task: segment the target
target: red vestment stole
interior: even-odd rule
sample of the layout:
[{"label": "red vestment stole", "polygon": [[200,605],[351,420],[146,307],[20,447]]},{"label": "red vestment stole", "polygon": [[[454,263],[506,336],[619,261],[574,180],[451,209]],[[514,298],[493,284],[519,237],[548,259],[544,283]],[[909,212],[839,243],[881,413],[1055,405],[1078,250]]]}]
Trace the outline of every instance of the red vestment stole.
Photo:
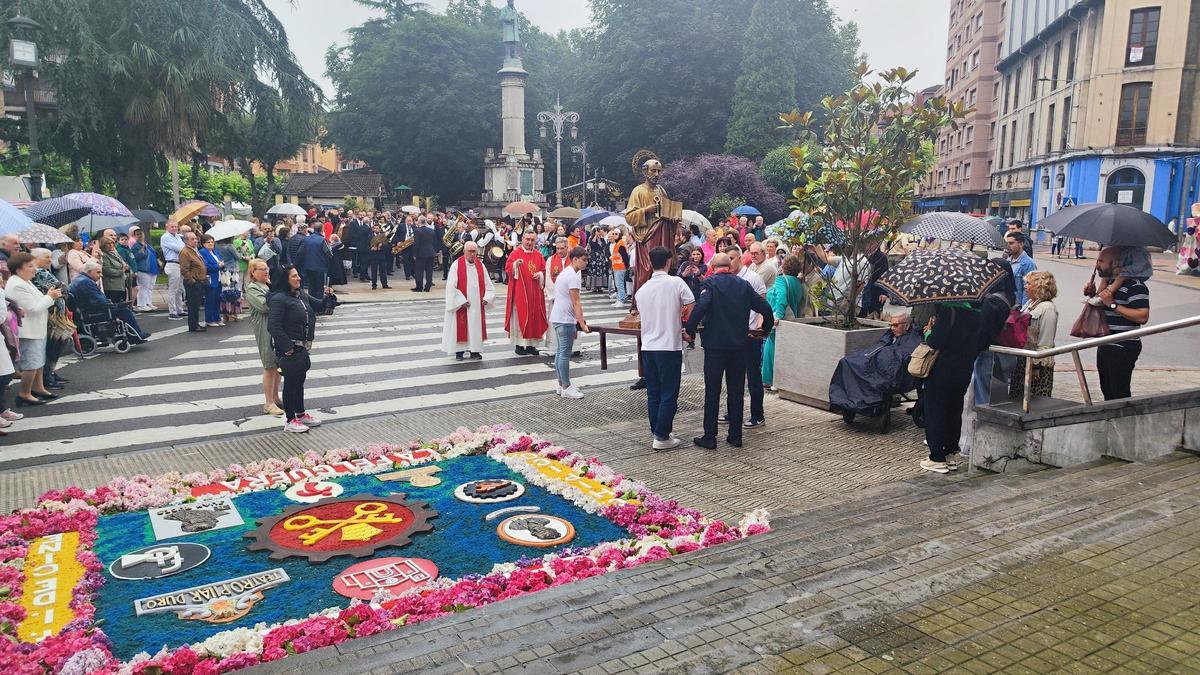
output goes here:
[{"label": "red vestment stole", "polygon": [[[513,333],[513,314],[516,313],[521,336],[530,339],[540,339],[549,327],[546,311],[544,293],[534,278],[535,273],[546,271],[545,261],[538,251],[527,252],[519,247],[510,254],[505,268],[509,279],[505,318],[505,331]],[[514,278],[513,269],[520,264],[519,278]]]},{"label": "red vestment stole", "polygon": [[[484,270],[482,263],[477,259],[474,265],[478,278],[478,285],[480,297],[479,311],[481,319],[482,339],[487,340],[486,321],[484,314],[483,297],[485,293]],[[456,341],[460,343],[470,342],[468,327],[468,308],[465,304],[456,311],[457,334]],[[464,259],[459,259],[457,275],[457,289],[470,301],[468,294],[467,265]]]}]

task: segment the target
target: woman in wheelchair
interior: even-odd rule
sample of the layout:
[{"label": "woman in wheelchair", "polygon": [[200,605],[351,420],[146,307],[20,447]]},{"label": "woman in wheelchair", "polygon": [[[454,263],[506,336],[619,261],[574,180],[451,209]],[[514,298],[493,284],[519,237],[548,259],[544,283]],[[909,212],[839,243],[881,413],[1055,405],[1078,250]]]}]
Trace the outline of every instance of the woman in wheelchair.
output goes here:
[{"label": "woman in wheelchair", "polygon": [[120,351],[120,347],[144,342],[150,337],[150,333],[143,331],[138,324],[134,313],[125,304],[115,305],[101,290],[99,284],[102,274],[102,264],[95,262],[87,262],[82,271],[68,286],[68,303],[76,315],[76,322],[82,343],[86,336],[91,343],[91,350],[82,345],[84,354],[92,352],[95,347],[110,341]]}]

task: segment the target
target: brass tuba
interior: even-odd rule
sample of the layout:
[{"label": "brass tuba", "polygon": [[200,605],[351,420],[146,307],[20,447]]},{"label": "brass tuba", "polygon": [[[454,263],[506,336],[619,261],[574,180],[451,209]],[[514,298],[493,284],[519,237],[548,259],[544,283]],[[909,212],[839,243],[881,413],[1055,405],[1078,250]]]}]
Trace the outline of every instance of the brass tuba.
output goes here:
[{"label": "brass tuba", "polygon": [[458,233],[457,229],[459,224],[464,221],[460,217],[451,225],[446,228],[446,232],[443,236],[443,245],[449,250],[451,259],[459,257],[462,253],[465,243],[461,240],[457,238]]}]

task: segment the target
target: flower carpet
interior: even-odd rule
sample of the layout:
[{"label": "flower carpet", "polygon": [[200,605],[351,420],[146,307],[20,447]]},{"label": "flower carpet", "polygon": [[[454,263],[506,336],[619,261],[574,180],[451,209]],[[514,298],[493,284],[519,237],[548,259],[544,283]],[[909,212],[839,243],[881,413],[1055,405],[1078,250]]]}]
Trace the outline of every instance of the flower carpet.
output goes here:
[{"label": "flower carpet", "polygon": [[44,494],[37,507],[0,517],[0,660],[11,673],[217,673],[230,671],[419,622],[767,531],[767,513],[757,510],[732,527],[658,496],[636,481],[552,442],[499,425],[405,446],[378,445],[228,467],[214,472],[121,478],[92,491],[73,488]]}]

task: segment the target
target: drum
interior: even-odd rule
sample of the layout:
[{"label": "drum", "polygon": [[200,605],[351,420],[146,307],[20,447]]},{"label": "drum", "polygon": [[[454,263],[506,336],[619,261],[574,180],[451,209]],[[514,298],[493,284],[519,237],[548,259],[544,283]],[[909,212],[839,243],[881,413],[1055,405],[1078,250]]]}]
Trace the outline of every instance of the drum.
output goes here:
[{"label": "drum", "polygon": [[503,247],[499,245],[493,245],[488,247],[484,256],[484,260],[486,264],[494,267],[499,266],[503,263],[505,256],[505,251]]}]

